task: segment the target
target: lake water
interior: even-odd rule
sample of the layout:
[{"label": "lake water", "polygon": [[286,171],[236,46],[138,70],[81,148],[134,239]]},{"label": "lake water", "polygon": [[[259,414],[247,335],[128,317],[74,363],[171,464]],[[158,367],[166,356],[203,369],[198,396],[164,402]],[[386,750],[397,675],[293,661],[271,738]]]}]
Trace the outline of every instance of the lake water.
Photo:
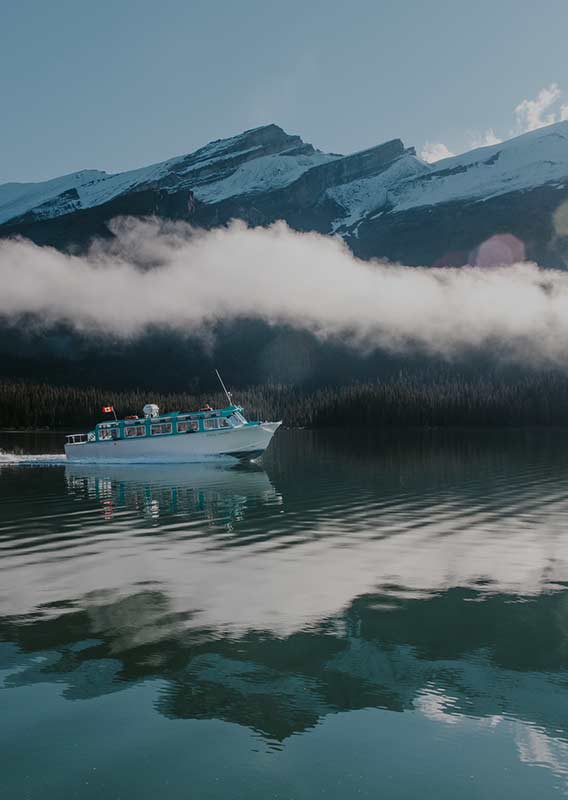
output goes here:
[{"label": "lake water", "polygon": [[261,467],[152,466],[65,466],[57,460],[22,455],[60,451],[61,436],[0,434],[0,606],[0,796],[6,800],[236,798],[299,800],[347,798],[554,798],[568,795],[568,432],[449,433],[421,432],[380,436],[281,431]]}]

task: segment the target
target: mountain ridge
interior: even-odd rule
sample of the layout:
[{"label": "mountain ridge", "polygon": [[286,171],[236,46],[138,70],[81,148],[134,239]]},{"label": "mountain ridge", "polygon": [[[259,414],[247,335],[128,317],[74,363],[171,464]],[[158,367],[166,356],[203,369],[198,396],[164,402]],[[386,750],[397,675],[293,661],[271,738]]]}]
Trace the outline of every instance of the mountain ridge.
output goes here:
[{"label": "mountain ridge", "polygon": [[397,138],[352,154],[325,153],[274,124],[257,127],[226,139],[215,140],[193,152],[123,173],[83,170],[43,182],[0,184],[0,236],[22,235],[55,247],[86,246],[94,236],[109,236],[108,221],[118,215],[152,215],[185,220],[198,227],[211,228],[237,217],[253,225],[266,225],[283,218],[294,229],[341,235],[359,257],[398,260],[411,264],[471,263],[483,242],[499,234],[513,235],[522,243],[522,256],[540,261],[546,266],[565,268],[568,264],[566,236],[555,228],[555,213],[568,199],[568,120],[518,136],[499,144],[483,147],[429,165],[416,156],[416,151]]}]

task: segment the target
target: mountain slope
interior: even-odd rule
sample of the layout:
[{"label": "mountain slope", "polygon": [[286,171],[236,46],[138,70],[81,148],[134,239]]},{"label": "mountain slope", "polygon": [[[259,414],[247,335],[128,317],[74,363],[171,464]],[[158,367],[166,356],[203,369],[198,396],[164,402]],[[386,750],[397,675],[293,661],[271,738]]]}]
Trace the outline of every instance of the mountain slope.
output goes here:
[{"label": "mountain slope", "polygon": [[429,174],[414,182],[404,182],[394,192],[392,198],[394,210],[400,211],[419,206],[429,206],[464,199],[476,199],[485,200],[515,191],[528,190],[559,181],[568,181],[568,121],[535,130],[499,144],[476,149],[464,154],[437,162]]},{"label": "mountain slope", "polygon": [[299,136],[290,136],[274,125],[252,130],[231,138],[211,143],[191,154],[170,159],[148,167],[122,173],[112,174],[94,170],[86,170],[44,182],[23,184],[13,183],[0,186],[0,224],[24,222],[53,218],[103,205],[123,195],[148,189],[161,190],[171,194],[191,189],[194,197],[205,202],[217,202],[231,196],[287,185],[312,166],[332,160],[338,157],[321,153],[302,141]]},{"label": "mountain slope", "polygon": [[508,141],[437,162],[429,172],[403,180],[392,187],[381,210],[364,215],[347,233],[352,247],[361,257],[372,257],[379,249],[390,258],[418,265],[477,263],[479,248],[500,234],[514,237],[516,242],[508,259],[497,247],[495,258],[507,260],[533,259],[547,267],[568,268],[568,226],[562,221],[567,214],[568,190],[568,122],[562,122],[523,135]]},{"label": "mountain slope", "polygon": [[568,122],[562,122],[507,141],[432,164],[424,163],[398,139],[346,156],[323,153],[273,124],[257,128],[152,166],[113,175],[90,169],[37,184],[6,184],[0,187],[0,236],[19,234],[56,246],[85,245],[95,235],[109,236],[107,222],[118,214],[155,214],[209,228],[239,217],[256,226],[283,219],[296,229],[340,234],[361,258],[384,257],[413,264],[460,263],[475,261],[477,249],[497,234],[511,234],[520,243],[514,252],[558,268],[568,265],[565,226],[558,226],[558,208],[568,200]]}]

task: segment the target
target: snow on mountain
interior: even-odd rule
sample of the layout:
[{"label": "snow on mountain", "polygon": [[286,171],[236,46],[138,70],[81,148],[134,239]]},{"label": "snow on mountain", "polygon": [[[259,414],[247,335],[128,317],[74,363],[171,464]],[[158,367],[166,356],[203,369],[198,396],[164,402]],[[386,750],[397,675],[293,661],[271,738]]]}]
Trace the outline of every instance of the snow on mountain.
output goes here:
[{"label": "snow on mountain", "polygon": [[340,205],[344,209],[345,214],[337,217],[332,223],[332,232],[343,232],[369,215],[382,209],[388,203],[388,192],[394,186],[408,178],[413,178],[430,172],[431,167],[413,155],[407,153],[397,159],[381,173],[335,186],[327,190],[326,196]]},{"label": "snow on mountain", "polygon": [[248,131],[231,138],[212,142],[191,154],[176,157],[147,167],[116,174],[109,174],[103,171],[86,170],[40,183],[11,183],[0,186],[0,225],[30,213],[35,220],[50,218],[104,204],[121,195],[148,186],[172,193],[181,189],[192,189],[197,198],[206,202],[216,202],[234,195],[283,187],[294,180],[311,167],[339,157],[320,153],[296,136],[290,136],[276,126],[270,125]]},{"label": "snow on mountain", "polygon": [[496,145],[481,148],[431,164],[427,164],[409,153],[401,157],[382,173],[333,187],[325,193],[346,211],[332,222],[332,232],[357,234],[358,223],[369,217],[377,217],[384,213],[404,211],[414,208],[436,205],[461,200],[485,201],[492,197],[512,192],[526,190],[546,184],[568,185],[568,120],[520,136]]},{"label": "snow on mountain", "polygon": [[[12,218],[17,217],[34,207],[38,207],[59,197],[75,191],[84,184],[99,179],[107,173],[95,170],[83,170],[68,175],[37,183],[7,183],[0,186],[0,224]],[[74,202],[70,200],[70,210],[73,210],[79,206],[77,197]]]},{"label": "snow on mountain", "polygon": [[421,206],[430,206],[465,199],[487,200],[492,197],[512,192],[525,190],[551,183],[568,181],[568,120],[524,134],[499,144],[477,149],[461,155],[436,162],[430,172],[415,180],[407,180],[394,187],[389,197],[394,211],[400,211]]},{"label": "snow on mountain", "polygon": [[15,183],[0,185],[0,224],[34,211],[34,219],[45,219],[91,207],[105,202],[139,184],[160,176],[169,162],[162,164],[114,175],[99,170],[85,170],[55,179],[37,183]]},{"label": "snow on mountain", "polygon": [[225,179],[194,188],[194,195],[201,201],[215,203],[233,196],[249,194],[255,192],[279,189],[292,183],[311,167],[334,160],[339,156],[316,152],[312,155],[294,155],[283,153],[259,157],[254,160],[246,162]]}]

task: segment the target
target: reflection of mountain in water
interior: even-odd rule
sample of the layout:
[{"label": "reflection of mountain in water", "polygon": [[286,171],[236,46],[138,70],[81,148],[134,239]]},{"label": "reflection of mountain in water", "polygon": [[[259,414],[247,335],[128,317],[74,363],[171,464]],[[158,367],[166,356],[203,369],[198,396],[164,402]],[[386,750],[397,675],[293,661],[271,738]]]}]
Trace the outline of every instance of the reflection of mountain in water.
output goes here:
[{"label": "reflection of mountain in water", "polygon": [[176,615],[166,595],[156,587],[142,587],[131,596],[93,595],[50,618],[2,620],[0,634],[15,669],[8,679],[8,686],[50,681],[63,684],[68,699],[80,699],[120,690],[131,683],[154,677],[165,681],[158,703],[158,711],[171,718],[218,718],[248,726],[275,742],[314,726],[320,718],[333,712],[372,707],[401,711],[412,709],[444,721],[458,721],[462,716],[484,719],[490,724],[519,724],[527,753],[526,739],[542,737],[568,755],[568,722],[562,702],[568,679],[567,629],[568,591],[541,596],[520,604],[514,597],[498,595],[483,598],[479,593],[456,589],[437,595],[406,599],[399,586],[386,593],[359,597],[341,614],[321,621],[317,626],[285,637],[253,629],[236,638],[221,630],[187,626],[192,612]]}]

